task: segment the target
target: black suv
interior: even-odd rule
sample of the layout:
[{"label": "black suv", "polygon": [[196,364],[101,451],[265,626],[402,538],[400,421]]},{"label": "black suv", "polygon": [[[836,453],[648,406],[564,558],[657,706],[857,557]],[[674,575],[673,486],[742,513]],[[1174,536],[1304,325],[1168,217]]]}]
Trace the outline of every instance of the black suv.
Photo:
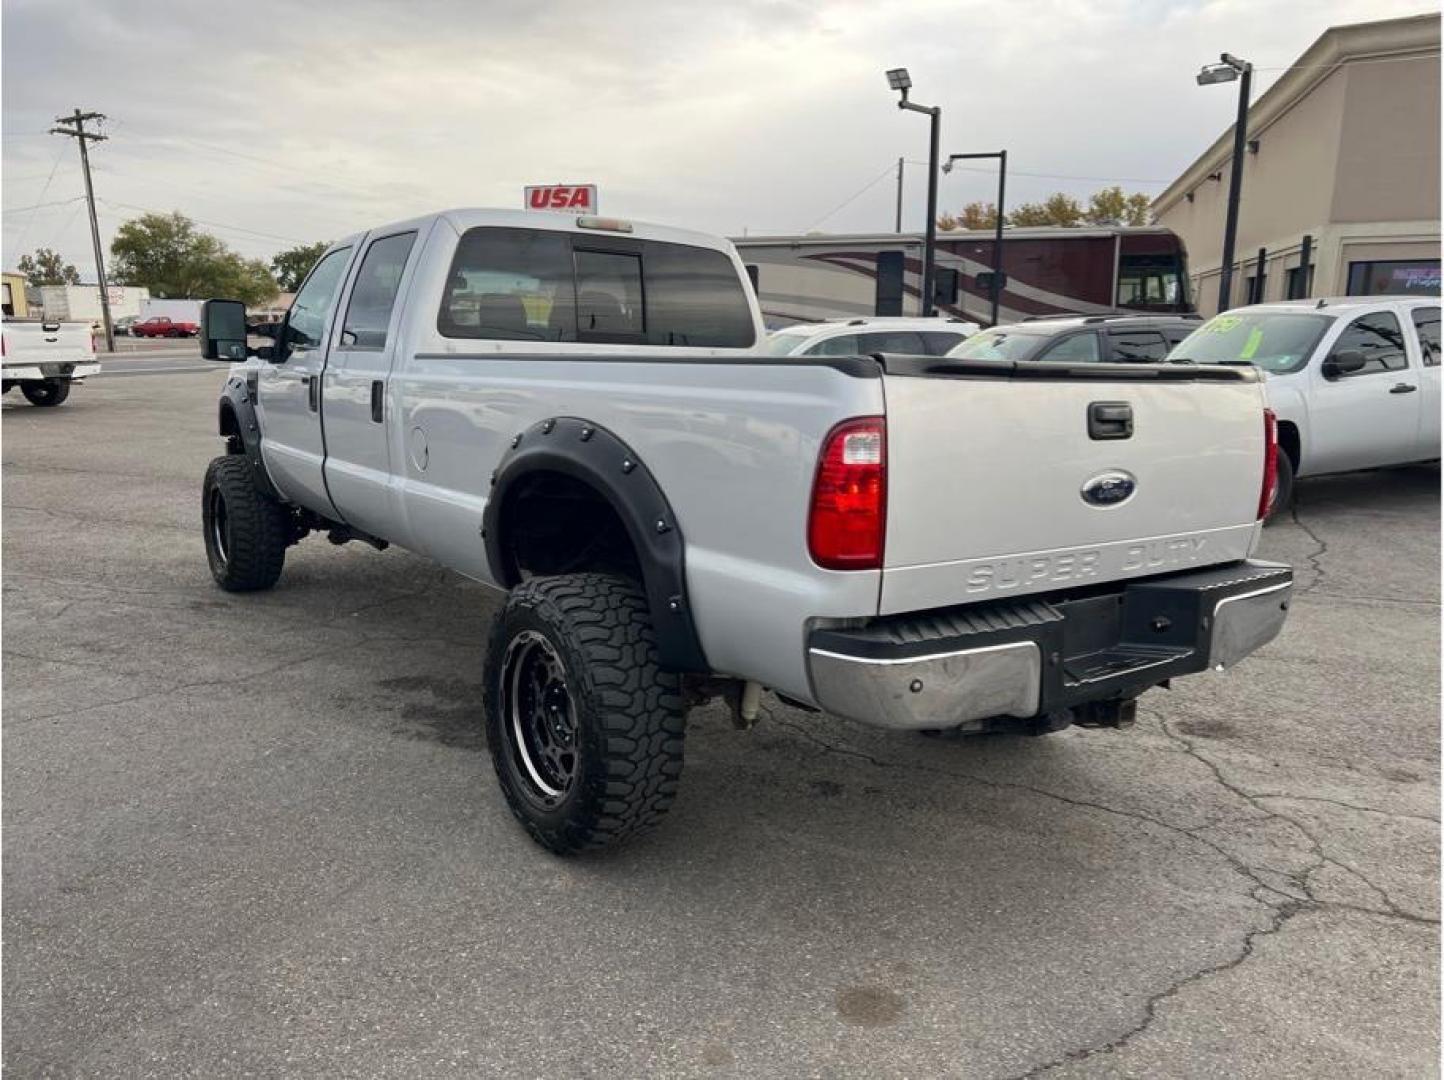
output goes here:
[{"label": "black suv", "polygon": [[1029,360],[1077,362],[1122,361],[1161,362],[1169,351],[1202,324],[1199,315],[1074,315],[1053,317],[1040,317],[981,331],[953,348],[948,355],[957,358],[992,360]]}]

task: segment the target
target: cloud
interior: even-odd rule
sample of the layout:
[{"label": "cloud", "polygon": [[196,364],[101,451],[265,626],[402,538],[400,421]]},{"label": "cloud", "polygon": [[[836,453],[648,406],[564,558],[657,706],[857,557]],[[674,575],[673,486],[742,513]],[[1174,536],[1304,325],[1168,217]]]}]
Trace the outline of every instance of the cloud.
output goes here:
[{"label": "cloud", "polygon": [[[454,2],[311,4],[262,0],[223,11],[167,0],[7,0],[3,28],[4,209],[80,194],[74,147],[41,133],[73,105],[105,112],[110,140],[94,150],[104,235],[141,207],[188,212],[245,254],[267,255],[284,243],[271,237],[324,238],[452,204],[518,206],[523,184],[550,181],[596,182],[605,212],[729,233],[800,231],[817,222],[831,231],[890,229],[895,191],[883,171],[899,157],[926,158],[927,119],[897,110],[881,74],[888,66],[910,67],[917,101],[944,106],[943,151],[1009,149],[1011,198],[1036,199],[1057,188],[1083,194],[1099,184],[1023,174],[1169,181],[1231,121],[1233,98],[1226,89],[1197,89],[1192,73],[1225,48],[1269,68],[1286,66],[1328,25],[1411,12],[1418,0],[1273,0],[1264,19],[1257,0],[1138,3],[1084,0],[859,2],[614,3]],[[68,205],[5,215],[5,260],[43,242],[84,267],[91,263],[84,216]],[[990,174],[957,170],[941,182],[943,208],[992,194]],[[908,166],[906,222],[921,222],[924,169]],[[879,182],[835,213],[828,214],[876,176]],[[44,177],[61,162],[43,200]],[[1154,193],[1162,183],[1124,185]]]}]

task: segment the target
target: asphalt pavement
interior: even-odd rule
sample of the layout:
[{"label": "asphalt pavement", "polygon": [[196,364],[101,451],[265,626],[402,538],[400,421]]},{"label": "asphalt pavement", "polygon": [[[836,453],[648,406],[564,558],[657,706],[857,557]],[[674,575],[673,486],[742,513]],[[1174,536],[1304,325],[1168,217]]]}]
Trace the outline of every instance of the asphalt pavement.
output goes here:
[{"label": "asphalt pavement", "polygon": [[1231,672],[1195,676],[1144,696],[1135,729],[942,741],[884,732],[771,702],[754,731],[736,731],[716,707],[692,715],[682,793],[664,828],[631,848],[562,861],[533,846],[507,814],[480,733],[480,655],[495,596],[411,554],[308,540],[290,551],[280,587],[264,595],[224,595],[208,577],[199,529],[201,473],[221,447],[213,429],[222,366],[204,371],[92,379],[55,410],[5,398],[3,426],[4,1069],[13,1076],[312,1076],[1423,1077],[1439,1075],[1439,471],[1428,467],[1301,482],[1298,515],[1267,530],[1263,553],[1295,564],[1300,589],[1284,635]]}]

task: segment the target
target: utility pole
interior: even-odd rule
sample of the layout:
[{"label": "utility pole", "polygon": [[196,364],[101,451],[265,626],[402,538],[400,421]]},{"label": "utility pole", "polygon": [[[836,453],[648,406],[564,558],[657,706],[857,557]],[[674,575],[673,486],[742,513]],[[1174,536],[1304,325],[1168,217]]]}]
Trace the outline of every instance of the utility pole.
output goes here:
[{"label": "utility pole", "polygon": [[89,164],[87,141],[105,141],[107,137],[84,129],[87,121],[102,121],[107,118],[99,112],[83,112],[77,107],[73,114],[56,118],[57,127],[50,129],[50,133],[76,138],[79,145],[95,259],[107,351],[114,352],[114,335],[109,303],[108,290]]},{"label": "utility pole", "polygon": [[904,177],[904,157],[899,157],[897,165],[897,182],[896,205],[895,232],[902,233],[902,228],[903,183]]}]

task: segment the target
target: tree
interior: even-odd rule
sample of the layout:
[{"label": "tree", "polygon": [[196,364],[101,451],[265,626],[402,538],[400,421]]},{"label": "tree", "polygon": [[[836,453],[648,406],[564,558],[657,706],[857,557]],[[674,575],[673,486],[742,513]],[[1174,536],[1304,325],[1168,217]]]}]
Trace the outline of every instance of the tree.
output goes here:
[{"label": "tree", "polygon": [[1007,215],[1007,221],[1014,226],[1062,226],[1069,227],[1079,225],[1084,220],[1084,209],[1074,198],[1059,191],[1042,203],[1022,203]]},{"label": "tree", "polygon": [[1097,225],[1115,225],[1138,226],[1149,224],[1151,199],[1143,193],[1125,194],[1120,186],[1116,185],[1093,193],[1090,197],[1086,217],[1089,223]]},{"label": "tree", "polygon": [[251,307],[272,299],[278,290],[263,260],[243,258],[215,237],[197,230],[193,221],[175,211],[169,214],[148,213],[122,224],[111,244],[112,276],[117,283],[146,287],[157,298],[193,298],[224,297],[240,300]]},{"label": "tree", "polygon": [[278,253],[271,260],[270,269],[281,291],[292,292],[298,290],[305,276],[327,249],[329,242],[322,241],[311,244],[301,245]]},{"label": "tree", "polygon": [[975,201],[966,205],[956,215],[946,214],[938,220],[938,228],[947,231],[954,229],[976,230],[991,229],[995,227],[997,215],[996,206],[990,202]]},{"label": "tree", "polygon": [[33,257],[27,255],[20,258],[17,265],[18,270],[25,276],[29,285],[36,286],[74,284],[80,284],[79,273],[73,264],[64,263],[61,256],[50,248],[38,248]]}]

